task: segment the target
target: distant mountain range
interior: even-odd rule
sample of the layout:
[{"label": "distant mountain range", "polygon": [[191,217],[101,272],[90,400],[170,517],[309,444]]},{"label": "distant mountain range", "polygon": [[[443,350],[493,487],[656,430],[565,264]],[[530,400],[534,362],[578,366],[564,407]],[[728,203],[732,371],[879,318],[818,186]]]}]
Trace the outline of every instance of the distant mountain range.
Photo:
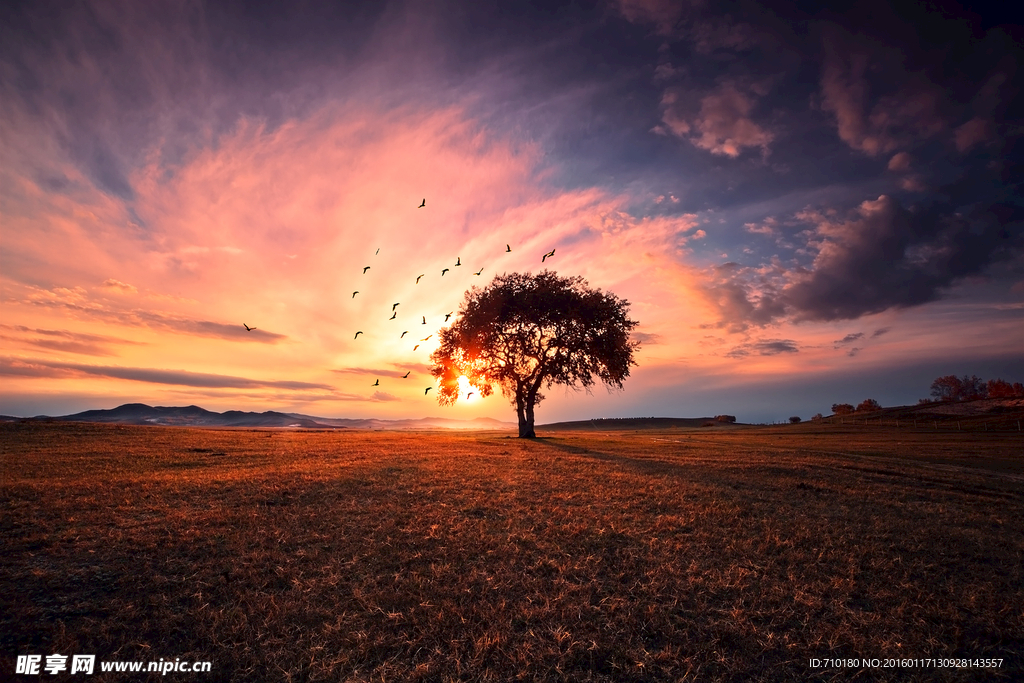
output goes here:
[{"label": "distant mountain range", "polygon": [[[426,417],[417,419],[357,419],[317,417],[302,414],[267,411],[259,413],[238,411],[214,412],[197,406],[177,407],[154,407],[139,403],[131,403],[107,410],[91,410],[59,417],[41,416],[26,418],[0,416],[0,421],[51,421],[220,428],[356,429],[369,430],[432,430],[436,429],[491,430],[517,430],[517,423],[481,417],[469,420]],[[713,418],[680,418],[647,417],[643,418],[608,418],[537,425],[537,431],[566,430],[626,430],[700,427],[711,422]]]},{"label": "distant mountain range", "polygon": [[56,417],[42,416],[31,418],[0,417],[4,421],[35,420],[143,425],[203,427],[334,429],[377,429],[400,430],[445,429],[503,430],[516,428],[516,424],[482,417],[468,420],[437,418],[403,419],[395,420],[328,418],[272,411],[257,412],[228,411],[221,413],[206,410],[197,406],[177,407],[154,407],[139,403],[131,403],[107,410],[91,410],[69,415]]}]

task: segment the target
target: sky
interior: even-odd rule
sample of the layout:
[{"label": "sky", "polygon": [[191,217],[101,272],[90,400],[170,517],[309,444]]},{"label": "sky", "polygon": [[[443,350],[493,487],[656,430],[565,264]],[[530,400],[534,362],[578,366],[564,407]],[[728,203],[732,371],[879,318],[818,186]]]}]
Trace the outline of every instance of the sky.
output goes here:
[{"label": "sky", "polygon": [[431,394],[430,356],[448,312],[455,318],[467,292],[501,273],[555,271],[627,300],[640,348],[623,390],[551,388],[537,410],[537,423],[603,417],[736,415],[741,422],[769,422],[829,413],[833,403],[911,404],[926,396],[935,377],[951,374],[1024,381],[1024,76],[1024,34],[1007,9],[942,2],[767,3],[640,0],[584,2],[123,2],[9,2],[0,9],[0,415],[60,415],[134,402],[224,410],[279,410],[329,417],[515,419],[501,393],[442,408]]}]

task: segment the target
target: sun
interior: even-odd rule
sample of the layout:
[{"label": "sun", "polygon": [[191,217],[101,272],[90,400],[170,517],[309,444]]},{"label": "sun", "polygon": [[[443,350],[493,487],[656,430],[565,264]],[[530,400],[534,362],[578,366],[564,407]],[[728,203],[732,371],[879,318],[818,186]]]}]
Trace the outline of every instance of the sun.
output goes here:
[{"label": "sun", "polygon": [[457,380],[459,387],[459,398],[471,402],[477,401],[480,397],[478,391],[471,385],[467,376],[461,375]]}]

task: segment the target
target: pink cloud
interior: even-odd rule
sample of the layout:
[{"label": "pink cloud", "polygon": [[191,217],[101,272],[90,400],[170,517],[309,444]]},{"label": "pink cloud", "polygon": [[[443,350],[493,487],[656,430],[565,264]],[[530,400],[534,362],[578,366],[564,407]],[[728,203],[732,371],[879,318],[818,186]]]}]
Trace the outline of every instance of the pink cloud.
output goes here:
[{"label": "pink cloud", "polygon": [[688,114],[689,105],[679,89],[668,89],[661,100],[664,108],[662,119],[670,131],[679,137],[687,139],[693,144],[714,154],[736,158],[745,148],[757,147],[767,154],[769,144],[773,139],[772,133],[764,129],[754,122],[750,116],[754,106],[754,98],[740,91],[734,83],[723,83],[714,91],[701,98],[699,112]]},{"label": "pink cloud", "polygon": [[[825,54],[821,75],[822,108],[834,115],[839,137],[851,147],[872,156],[889,152],[908,142],[933,136],[946,128],[946,123],[940,112],[941,98],[936,87],[921,76],[907,73],[902,67],[899,54],[847,34],[831,25],[825,32],[824,43]],[[885,96],[873,93],[866,74],[875,64],[883,64],[898,85],[896,91]]]},{"label": "pink cloud", "polygon": [[994,127],[990,121],[981,117],[976,117],[962,125],[955,130],[954,136],[954,140],[957,150],[962,153],[967,151],[978,144],[991,141],[995,138],[995,134]]}]

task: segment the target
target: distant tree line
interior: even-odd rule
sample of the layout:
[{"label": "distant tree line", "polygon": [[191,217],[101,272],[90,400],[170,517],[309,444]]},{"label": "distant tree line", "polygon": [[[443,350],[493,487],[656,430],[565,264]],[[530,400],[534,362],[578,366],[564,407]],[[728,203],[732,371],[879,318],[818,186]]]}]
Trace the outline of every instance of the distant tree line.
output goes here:
[{"label": "distant tree line", "polygon": [[935,401],[944,402],[966,401],[987,398],[1005,398],[1024,397],[1024,384],[1019,382],[1011,383],[1001,379],[991,379],[986,382],[975,375],[958,377],[954,375],[947,375],[936,379],[931,386],[931,395],[934,399],[922,399],[922,403]]},{"label": "distant tree line", "polygon": [[863,401],[855,407],[853,405],[845,403],[832,405],[832,412],[836,415],[846,415],[856,413],[874,412],[883,409],[877,400],[869,398]]},{"label": "distant tree line", "polygon": [[[919,403],[966,401],[987,398],[1024,398],[1024,384],[1017,382],[1011,383],[1001,379],[984,380],[975,375],[958,377],[953,374],[935,379],[931,386],[931,398],[920,399]],[[846,403],[832,404],[832,413],[838,416],[873,412],[883,409],[877,400],[866,399],[856,406]],[[816,421],[822,419],[820,412],[811,419]],[[797,422],[791,418],[791,422]]]}]

